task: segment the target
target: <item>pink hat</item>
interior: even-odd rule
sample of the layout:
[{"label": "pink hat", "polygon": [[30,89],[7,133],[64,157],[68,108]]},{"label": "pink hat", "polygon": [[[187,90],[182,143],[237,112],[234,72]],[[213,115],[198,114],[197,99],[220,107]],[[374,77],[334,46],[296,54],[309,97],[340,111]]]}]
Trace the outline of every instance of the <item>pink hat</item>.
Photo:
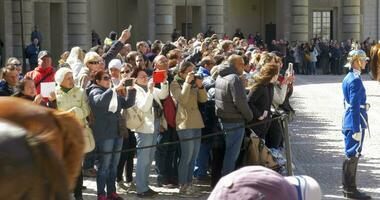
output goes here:
[{"label": "pink hat", "polygon": [[229,174],[220,179],[214,189],[209,196],[208,200],[281,200],[297,200],[297,196],[296,192],[295,187],[290,184],[286,179],[276,172],[267,168],[260,166],[249,166],[240,169]]}]

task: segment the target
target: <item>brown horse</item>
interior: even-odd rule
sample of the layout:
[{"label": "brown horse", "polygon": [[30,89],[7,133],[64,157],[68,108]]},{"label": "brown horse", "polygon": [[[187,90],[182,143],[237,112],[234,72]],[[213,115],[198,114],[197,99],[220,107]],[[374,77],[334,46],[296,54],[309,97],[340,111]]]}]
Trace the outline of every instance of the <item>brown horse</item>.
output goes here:
[{"label": "brown horse", "polygon": [[[26,136],[22,137],[6,136],[5,130],[1,130],[0,139],[1,144],[0,157],[0,195],[8,199],[68,199],[69,191],[75,186],[76,178],[80,171],[83,154],[83,129],[79,123],[72,114],[66,113],[61,113],[55,110],[35,105],[28,101],[22,99],[11,97],[0,97],[0,120],[4,123],[24,130]],[[9,165],[2,164],[7,162]]]},{"label": "brown horse", "polygon": [[376,44],[371,48],[370,55],[370,60],[371,58],[370,64],[370,68],[372,75],[373,79],[374,79],[380,82],[380,44]]}]

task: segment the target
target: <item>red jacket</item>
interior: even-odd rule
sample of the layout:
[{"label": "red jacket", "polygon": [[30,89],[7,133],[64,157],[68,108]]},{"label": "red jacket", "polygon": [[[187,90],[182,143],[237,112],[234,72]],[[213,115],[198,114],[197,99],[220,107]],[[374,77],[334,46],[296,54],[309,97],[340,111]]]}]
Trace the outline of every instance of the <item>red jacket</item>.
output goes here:
[{"label": "red jacket", "polygon": [[[55,71],[54,70],[52,67],[49,67],[44,69],[40,66],[39,66],[32,71],[29,71],[25,76],[25,77],[29,77],[33,79],[35,83],[35,84],[39,83],[41,79],[48,75],[49,76],[42,81],[43,82],[54,82]],[[40,94],[40,84],[38,85],[36,85],[36,93],[39,94]],[[49,101],[48,100],[46,97],[42,100],[45,102]]]}]

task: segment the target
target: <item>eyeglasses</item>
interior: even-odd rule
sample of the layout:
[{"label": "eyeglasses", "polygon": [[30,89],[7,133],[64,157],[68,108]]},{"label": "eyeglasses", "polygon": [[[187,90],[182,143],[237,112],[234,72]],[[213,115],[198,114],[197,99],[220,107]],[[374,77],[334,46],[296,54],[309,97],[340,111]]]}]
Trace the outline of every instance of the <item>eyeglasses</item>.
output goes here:
[{"label": "eyeglasses", "polygon": [[101,63],[98,61],[91,61],[87,63],[92,64],[93,64],[93,65]]},{"label": "eyeglasses", "polygon": [[130,70],[125,70],[127,71],[122,71],[119,73],[123,74],[126,73],[130,73]]},{"label": "eyeglasses", "polygon": [[19,67],[23,65],[20,63],[15,63],[17,64],[13,64],[13,66]]},{"label": "eyeglasses", "polygon": [[107,81],[111,79],[110,78],[109,76],[106,76],[102,77],[102,81],[103,80]]}]

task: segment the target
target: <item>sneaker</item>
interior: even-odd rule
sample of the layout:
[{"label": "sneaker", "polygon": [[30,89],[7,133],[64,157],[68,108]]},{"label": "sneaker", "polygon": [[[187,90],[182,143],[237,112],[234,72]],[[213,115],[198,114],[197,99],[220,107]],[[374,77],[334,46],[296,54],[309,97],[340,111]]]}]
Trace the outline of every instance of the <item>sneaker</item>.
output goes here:
[{"label": "sneaker", "polygon": [[196,187],[192,184],[191,184],[187,187],[187,191],[188,190],[196,197],[202,196],[201,195],[201,194],[198,188]]},{"label": "sneaker", "polygon": [[181,185],[180,188],[178,196],[181,197],[187,198],[196,197],[192,192],[192,191],[187,188],[190,188],[186,185]]},{"label": "sneaker", "polygon": [[146,198],[153,197],[159,194],[153,190],[149,188],[146,192],[140,193],[138,193],[136,194],[138,198]]},{"label": "sneaker", "polygon": [[130,183],[126,183],[126,187],[129,188],[127,190],[128,192],[132,191],[136,191],[136,186],[134,182],[128,182]]},{"label": "sneaker", "polygon": [[130,190],[129,189],[124,183],[123,181],[119,181],[118,183],[117,181],[117,187],[118,189],[122,189],[126,191]]},{"label": "sneaker", "polygon": [[161,188],[162,187],[168,189],[173,189],[178,187],[173,184],[169,183],[167,184],[162,184]]},{"label": "sneaker", "polygon": [[98,198],[98,200],[107,200],[107,197],[104,195],[99,195]]},{"label": "sneaker", "polygon": [[110,193],[112,194],[108,196],[107,199],[108,200],[125,200],[116,193],[114,192],[112,193]]},{"label": "sneaker", "polygon": [[97,170],[93,168],[89,169],[83,170],[83,176],[86,177],[96,177],[97,175]]}]

